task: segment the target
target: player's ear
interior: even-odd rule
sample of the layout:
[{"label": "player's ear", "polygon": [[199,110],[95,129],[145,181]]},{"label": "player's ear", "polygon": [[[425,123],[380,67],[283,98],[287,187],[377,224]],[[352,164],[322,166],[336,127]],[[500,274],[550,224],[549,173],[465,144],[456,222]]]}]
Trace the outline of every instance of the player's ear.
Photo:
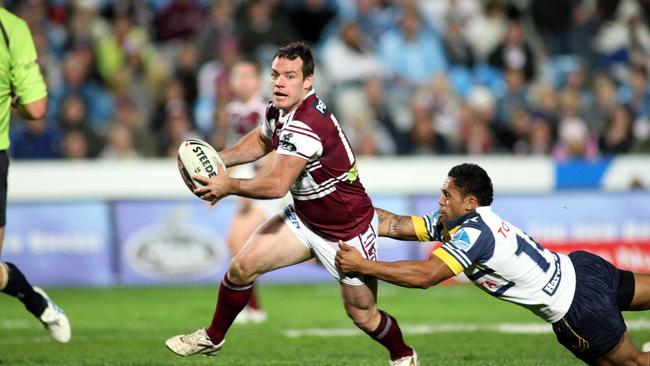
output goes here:
[{"label": "player's ear", "polygon": [[465,209],[466,211],[470,211],[474,209],[478,206],[478,201],[476,197],[472,195],[469,195],[464,198],[465,203]]},{"label": "player's ear", "polygon": [[303,86],[304,90],[311,90],[313,83],[313,75],[310,75],[306,77],[303,82]]}]

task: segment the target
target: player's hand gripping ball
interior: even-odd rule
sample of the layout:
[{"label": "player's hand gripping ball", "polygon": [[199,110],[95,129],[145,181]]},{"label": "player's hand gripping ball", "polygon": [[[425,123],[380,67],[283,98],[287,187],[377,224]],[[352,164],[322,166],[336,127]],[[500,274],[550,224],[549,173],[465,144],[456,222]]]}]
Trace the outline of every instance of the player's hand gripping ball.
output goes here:
[{"label": "player's hand gripping ball", "polygon": [[208,178],[216,176],[219,172],[217,164],[221,165],[224,171],[226,170],[225,164],[215,149],[210,145],[204,141],[197,139],[189,139],[181,143],[178,151],[177,162],[179,171],[184,182],[193,193],[196,188],[204,186],[202,183],[192,178],[193,175],[199,175]]}]

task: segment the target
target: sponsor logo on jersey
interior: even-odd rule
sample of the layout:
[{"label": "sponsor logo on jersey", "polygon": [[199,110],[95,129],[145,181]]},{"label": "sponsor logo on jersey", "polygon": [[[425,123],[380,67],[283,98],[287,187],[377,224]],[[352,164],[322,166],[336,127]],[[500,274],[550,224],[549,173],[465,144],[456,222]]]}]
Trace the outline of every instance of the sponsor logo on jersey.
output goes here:
[{"label": "sponsor logo on jersey", "polygon": [[466,227],[459,230],[454,236],[451,241],[451,243],[453,246],[466,252],[470,250],[476,242],[481,233],[478,229]]},{"label": "sponsor logo on jersey", "polygon": [[297,148],[295,144],[290,141],[293,137],[293,133],[285,133],[287,134],[283,134],[279,142],[279,145],[281,149],[286,150],[292,152],[296,152]]},{"label": "sponsor logo on jersey", "polygon": [[562,273],[561,272],[559,256],[553,252],[555,260],[555,269],[553,274],[548,282],[543,289],[544,292],[550,296],[552,296],[556,291],[560,282]]},{"label": "sponsor logo on jersey", "polygon": [[314,108],[318,110],[319,112],[325,116],[327,113],[327,108],[323,101],[319,100],[321,99],[316,99],[316,100],[314,103]]}]

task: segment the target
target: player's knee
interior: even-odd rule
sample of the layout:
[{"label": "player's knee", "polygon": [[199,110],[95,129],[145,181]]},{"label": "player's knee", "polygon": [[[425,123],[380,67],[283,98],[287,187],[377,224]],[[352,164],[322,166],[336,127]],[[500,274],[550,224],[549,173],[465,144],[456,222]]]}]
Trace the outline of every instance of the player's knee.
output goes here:
[{"label": "player's knee", "polygon": [[237,284],[247,284],[253,282],[258,275],[254,269],[254,266],[248,263],[240,258],[235,256],[230,263],[228,274],[231,281]]}]

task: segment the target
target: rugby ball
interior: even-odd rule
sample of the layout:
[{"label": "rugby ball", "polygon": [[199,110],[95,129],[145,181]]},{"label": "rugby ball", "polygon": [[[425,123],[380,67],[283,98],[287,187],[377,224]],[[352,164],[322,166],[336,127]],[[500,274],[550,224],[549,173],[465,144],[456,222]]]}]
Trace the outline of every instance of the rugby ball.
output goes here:
[{"label": "rugby ball", "polygon": [[211,145],[204,141],[197,139],[189,139],[182,142],[178,150],[177,161],[179,171],[184,182],[192,192],[198,187],[204,186],[199,182],[191,178],[194,175],[199,175],[208,178],[218,175],[218,170],[217,166],[221,165],[225,171],[226,166],[215,149]]}]

